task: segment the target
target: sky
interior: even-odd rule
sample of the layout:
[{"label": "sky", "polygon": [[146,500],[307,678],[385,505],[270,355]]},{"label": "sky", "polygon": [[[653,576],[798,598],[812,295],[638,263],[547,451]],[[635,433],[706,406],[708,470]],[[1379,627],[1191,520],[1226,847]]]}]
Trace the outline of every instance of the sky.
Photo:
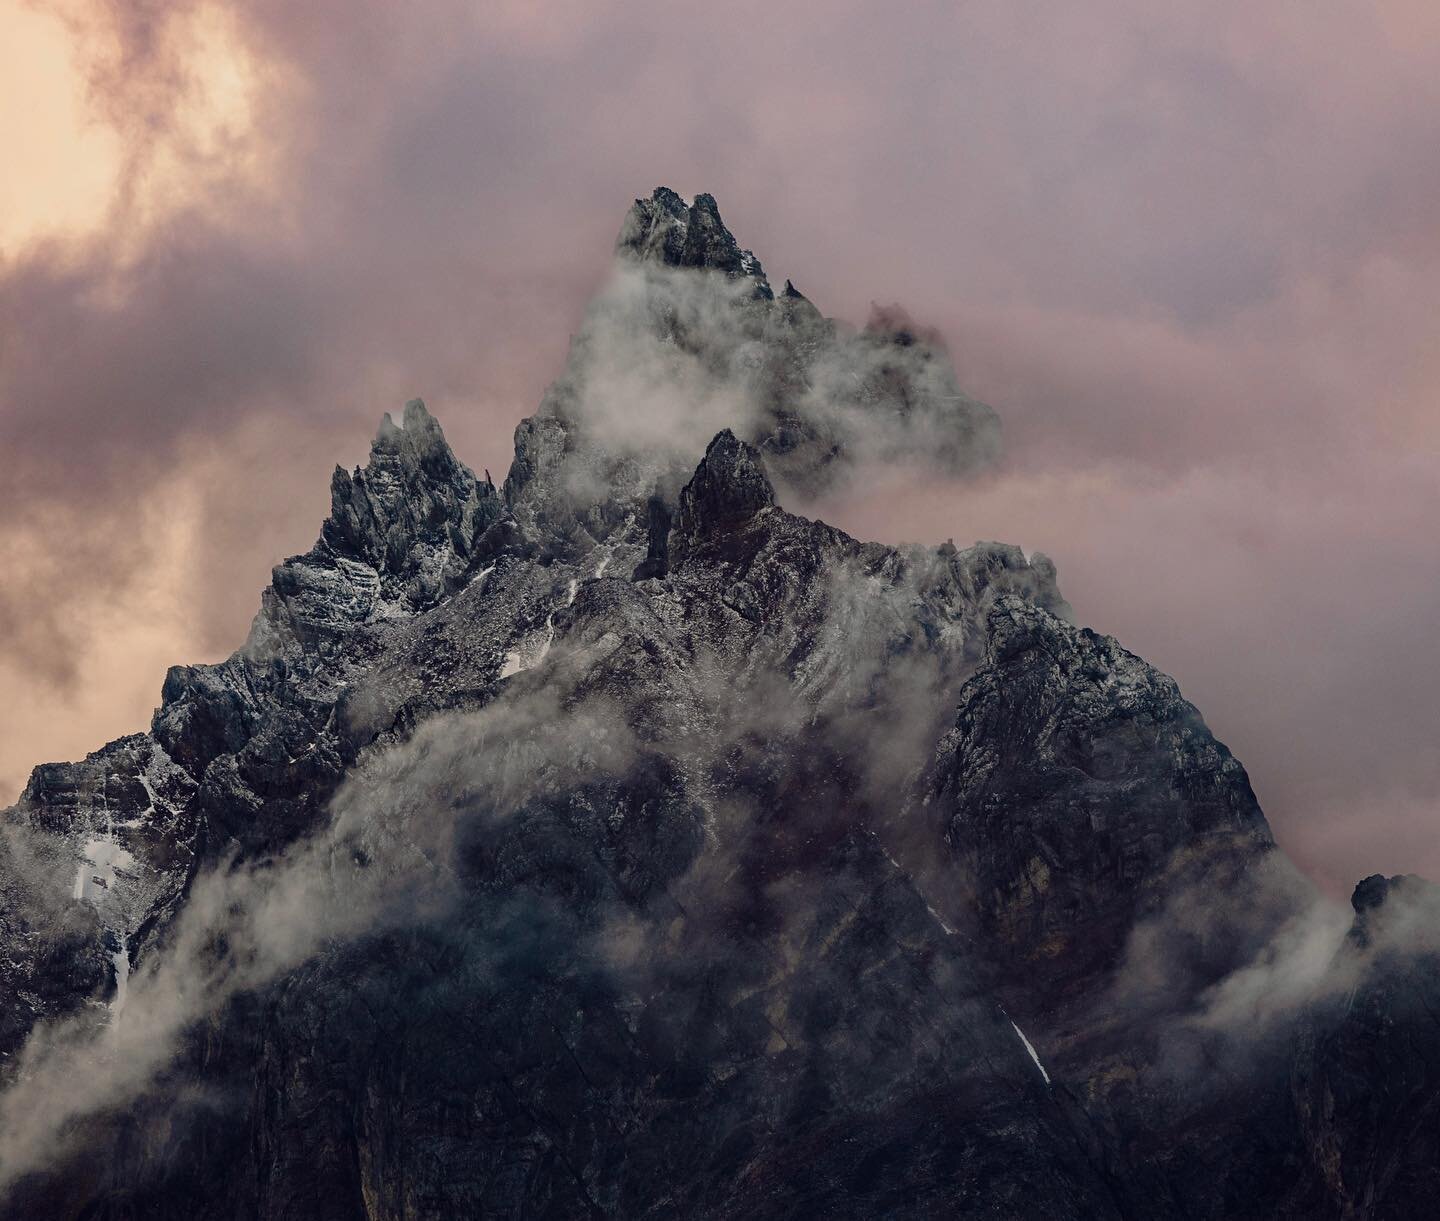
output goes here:
[{"label": "sky", "polygon": [[1430,0],[1279,0],[878,3],[466,3],[0,0],[0,543],[0,801],[18,794],[30,767],[147,727],[167,664],[221,659],[241,642],[273,563],[309,547],[327,510],[330,469],[362,461],[381,413],[423,395],[464,461],[502,477],[516,422],[534,409],[601,279],[626,206],[658,185],[713,193],[737,237],[829,314],[861,323],[874,305],[898,304],[946,337],[965,388],[1000,412],[1006,457],[989,475],[967,481],[885,479],[812,510],[853,533],[886,541],[1003,540],[1051,555],[1076,615],[1172,674],[1248,770],[1282,847],[1334,894],[1370,872],[1440,872],[1440,412],[1440,8]]}]

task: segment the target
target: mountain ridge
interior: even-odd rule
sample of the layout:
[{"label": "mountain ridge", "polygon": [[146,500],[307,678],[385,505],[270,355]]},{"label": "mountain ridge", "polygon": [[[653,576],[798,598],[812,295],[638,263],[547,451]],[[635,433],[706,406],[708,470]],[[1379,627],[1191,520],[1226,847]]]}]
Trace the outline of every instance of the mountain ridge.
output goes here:
[{"label": "mountain ridge", "polygon": [[[0,840],[0,944],[8,1000],[0,1017],[0,1214],[105,1217],[757,1216],[810,1215],[1399,1216],[1433,1181],[1436,1039],[1422,1019],[1437,990],[1426,882],[1362,882],[1350,931],[1329,943],[1314,893],[1277,850],[1244,772],[1168,677],[1072,619],[1048,559],[1000,544],[887,547],[785,512],[783,496],[865,476],[867,463],[905,461],[960,474],[994,458],[994,414],[961,394],[935,341],[887,321],[847,334],[788,285],[777,298],[759,262],[725,229],[714,199],[658,189],[621,224],[615,279],[602,290],[540,410],[515,429],[515,460],[500,489],[462,465],[420,399],[381,421],[366,467],[333,475],[331,511],[312,550],[277,564],[246,643],[224,663],[171,668],[151,727],[73,764],[37,767]],[[1378,1084],[1397,1100],[1399,1136],[1379,1149],[1365,1092]]]}]

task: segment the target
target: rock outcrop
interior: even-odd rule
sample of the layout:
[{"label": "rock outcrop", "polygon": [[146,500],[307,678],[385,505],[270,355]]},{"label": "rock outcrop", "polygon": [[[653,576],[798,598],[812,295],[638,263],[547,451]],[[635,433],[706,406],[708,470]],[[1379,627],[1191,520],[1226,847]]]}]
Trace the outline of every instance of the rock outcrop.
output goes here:
[{"label": "rock outcrop", "polygon": [[[1046,1004],[1104,982],[1118,968],[1136,921],[1161,909],[1168,892],[1231,869],[1235,858],[1257,860],[1273,849],[1273,840],[1242,767],[1212,735],[1172,680],[1105,637],[1063,621],[1030,602],[1007,595],[989,611],[986,664],[960,689],[956,725],[940,744],[934,790],[948,848],[974,891],[973,904],[981,933],[1006,975]],[[1221,975],[1234,958],[1223,950],[1213,970]]]}]

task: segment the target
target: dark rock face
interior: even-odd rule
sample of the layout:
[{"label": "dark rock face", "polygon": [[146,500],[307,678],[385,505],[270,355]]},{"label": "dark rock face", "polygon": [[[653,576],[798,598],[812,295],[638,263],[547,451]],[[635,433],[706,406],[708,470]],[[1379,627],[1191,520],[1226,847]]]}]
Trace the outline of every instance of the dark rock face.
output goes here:
[{"label": "dark rock face", "polygon": [[757,451],[725,429],[711,442],[693,477],[680,492],[678,534],[680,541],[689,542],[731,530],[775,504],[774,493]]},{"label": "dark rock face", "polygon": [[1209,732],[1196,709],[1182,699],[1175,683],[1108,638],[1070,624],[1019,598],[1005,597],[990,610],[986,665],[960,689],[956,728],[941,742],[935,786],[947,843],[974,889],[973,901],[983,935],[1009,975],[1052,1001],[1104,978],[1117,966],[1139,915],[1159,908],[1166,889],[1193,882],[1236,855],[1262,857],[1273,841],[1242,767]]},{"label": "dark rock face", "polygon": [[538,415],[521,423],[502,492],[461,465],[419,401],[380,427],[366,468],[334,477],[331,514],[314,549],[277,567],[245,646],[221,665],[172,668],[150,733],[119,740],[78,764],[42,766],[0,830],[0,1218],[788,1217],[792,1216],[1389,1217],[1423,1215],[1436,1185],[1435,890],[1413,879],[1369,879],[1357,889],[1353,928],[1331,942],[1316,899],[1275,848],[1244,772],[1168,679],[1109,639],[1073,626],[1049,561],[997,543],[896,548],[861,542],[780,508],[785,493],[931,447],[950,470],[983,458],[987,412],[966,407],[936,341],[893,311],[846,335],[787,283],[779,297],[704,194],[690,205],[663,187],[626,217],[617,272]]}]

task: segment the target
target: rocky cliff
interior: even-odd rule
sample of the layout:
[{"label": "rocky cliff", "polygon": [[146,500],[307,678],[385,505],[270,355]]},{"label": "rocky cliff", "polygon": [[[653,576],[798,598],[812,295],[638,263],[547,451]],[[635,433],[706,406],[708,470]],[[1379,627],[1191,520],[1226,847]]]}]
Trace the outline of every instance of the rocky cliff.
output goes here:
[{"label": "rocky cliff", "polygon": [[1440,953],[1433,888],[1412,878],[1362,882],[1348,931],[1276,849],[1243,770],[1169,679],[1107,638],[1074,626],[1048,560],[998,543],[889,548],[784,511],[787,498],[861,478],[877,463],[908,462],[959,474],[992,460],[996,417],[961,392],[939,343],[894,314],[855,332],[827,319],[788,283],[778,295],[705,194],[689,202],[662,187],[625,217],[615,266],[537,415],[521,422],[503,488],[472,475],[419,401],[382,423],[365,468],[334,473],[331,512],[313,549],[276,567],[246,644],[223,664],[172,668],[151,727],[73,764],[38,767],[0,836],[0,1216],[72,1218],[825,1217],[1403,1217],[1426,1213],[1440,1160]]}]

